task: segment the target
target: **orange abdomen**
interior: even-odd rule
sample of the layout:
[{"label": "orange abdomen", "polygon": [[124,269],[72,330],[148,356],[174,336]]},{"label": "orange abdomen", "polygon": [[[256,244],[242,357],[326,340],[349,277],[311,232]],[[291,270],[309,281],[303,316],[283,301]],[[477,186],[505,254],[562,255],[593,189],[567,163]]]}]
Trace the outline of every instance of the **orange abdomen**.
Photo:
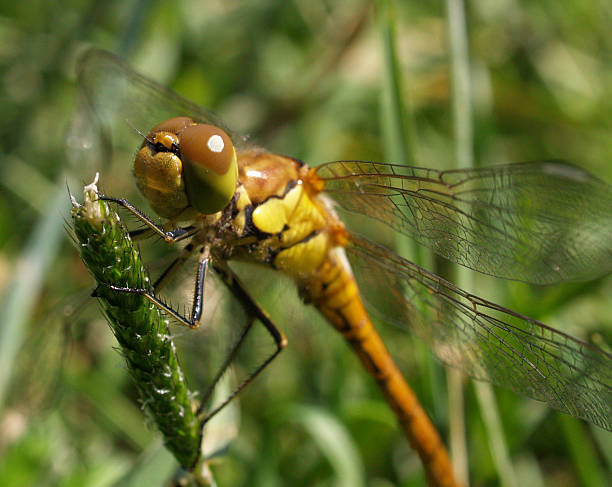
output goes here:
[{"label": "orange abdomen", "polygon": [[320,272],[303,287],[307,296],[325,317],[344,337],[350,344],[370,374],[376,381],[390,404],[412,445],[416,449],[424,464],[429,465],[426,471],[430,473],[429,482],[433,485],[448,487],[456,486],[448,456],[439,435],[410,387],[397,367],[378,333],[374,327],[360,297],[358,286],[345,259],[341,258],[339,252],[344,252],[338,248],[331,252],[329,257],[320,268]]}]

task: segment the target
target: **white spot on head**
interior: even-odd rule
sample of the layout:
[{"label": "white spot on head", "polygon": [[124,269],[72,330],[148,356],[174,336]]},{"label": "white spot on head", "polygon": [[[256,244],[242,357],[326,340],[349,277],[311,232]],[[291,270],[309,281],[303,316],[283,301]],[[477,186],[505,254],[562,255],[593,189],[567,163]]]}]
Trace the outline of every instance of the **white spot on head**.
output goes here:
[{"label": "white spot on head", "polygon": [[224,147],[224,143],[223,139],[220,135],[216,134],[211,136],[208,140],[207,145],[212,152],[214,152],[219,153],[223,151]]}]

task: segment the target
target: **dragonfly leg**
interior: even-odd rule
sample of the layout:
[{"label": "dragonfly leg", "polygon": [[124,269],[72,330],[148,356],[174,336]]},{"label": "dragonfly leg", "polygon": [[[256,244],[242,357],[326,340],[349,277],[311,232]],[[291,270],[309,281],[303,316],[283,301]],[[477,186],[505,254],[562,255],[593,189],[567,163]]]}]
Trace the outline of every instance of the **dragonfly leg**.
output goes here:
[{"label": "dragonfly leg", "polygon": [[[196,275],[194,295],[192,309],[190,317],[185,316],[167,304],[153,293],[146,289],[142,288],[133,288],[108,285],[109,288],[115,291],[127,293],[140,294],[173,318],[179,323],[193,329],[198,329],[203,311],[205,278],[208,266],[208,255],[204,253],[199,262]],[[181,256],[174,260],[162,275],[156,282],[154,288],[159,288],[163,283],[167,282],[167,277],[183,263],[186,257]],[[187,253],[191,253],[193,249],[189,249]]]},{"label": "dragonfly leg", "polygon": [[[275,342],[276,348],[258,367],[245,378],[242,382],[222,403],[206,414],[202,420],[201,427],[203,428],[208,421],[219,412],[228,404],[243,390],[272,362],[287,345],[287,340],[284,334],[271,318],[255,301],[250,295],[236,276],[228,266],[215,266],[215,269],[219,274],[230,291],[244,307],[250,317],[249,323],[234,346],[219,373],[215,378],[213,385],[218,381],[222,374],[233,359],[256,319],[259,319]],[[209,392],[202,402],[198,411],[200,416],[212,391],[212,385]]]},{"label": "dragonfly leg", "polygon": [[119,198],[115,198],[99,194],[98,197],[100,200],[114,203],[126,209],[149,228],[139,231],[134,232],[135,236],[140,236],[140,233],[146,233],[149,229],[163,238],[167,243],[174,243],[180,241],[193,235],[199,230],[195,227],[191,226],[185,227],[180,227],[176,229],[168,231],[142,212],[131,203],[125,199]]}]

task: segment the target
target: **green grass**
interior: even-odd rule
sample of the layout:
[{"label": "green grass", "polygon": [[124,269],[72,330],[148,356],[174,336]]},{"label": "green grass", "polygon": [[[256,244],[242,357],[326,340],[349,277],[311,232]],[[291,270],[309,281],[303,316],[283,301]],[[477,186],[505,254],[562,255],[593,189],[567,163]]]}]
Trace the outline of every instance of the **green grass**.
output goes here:
[{"label": "green grass", "polygon": [[[95,174],[69,166],[63,136],[72,116],[76,90],[70,70],[78,51],[87,43],[121,54],[138,69],[214,111],[263,146],[314,164],[335,159],[393,160],[442,169],[454,166],[456,144],[451,40],[443,3],[394,2],[394,18],[385,18],[378,9],[358,1],[322,2],[249,0],[241,3],[214,2],[205,10],[192,0],[169,8],[167,3],[65,2],[61,10],[44,1],[26,5],[4,2],[0,8],[1,139],[0,188],[0,286],[2,305],[0,354],[5,387],[0,415],[0,485],[40,485],[140,485],[168,478],[177,465],[160,448],[160,436],[144,419],[136,391],[100,309],[94,304],[83,312],[64,317],[65,305],[75,305],[96,286],[62,228],[70,218],[66,179],[75,195]],[[604,1],[558,2],[548,1],[515,3],[471,2],[465,14],[472,107],[474,161],[477,165],[557,157],[571,161],[612,183],[612,38],[608,35],[612,11]],[[211,467],[218,485],[332,485],[343,481],[375,486],[423,485],[422,469],[376,389],[340,338],[300,308],[292,308],[280,320],[291,342],[271,368],[241,395],[237,435]],[[588,485],[611,477],[611,435],[501,389],[494,389],[506,449],[519,485]],[[588,340],[612,344],[611,280],[536,289],[476,275],[469,290]],[[399,329],[381,327],[404,371],[446,439],[449,427],[449,408],[440,368],[423,345]],[[491,434],[472,386],[466,386],[464,408],[467,467],[471,485],[498,485],[505,480],[497,467]],[[110,195],[134,197],[128,154],[102,173],[102,188]],[[403,149],[393,148],[389,132],[405,137]],[[274,296],[267,306],[275,311]]]}]

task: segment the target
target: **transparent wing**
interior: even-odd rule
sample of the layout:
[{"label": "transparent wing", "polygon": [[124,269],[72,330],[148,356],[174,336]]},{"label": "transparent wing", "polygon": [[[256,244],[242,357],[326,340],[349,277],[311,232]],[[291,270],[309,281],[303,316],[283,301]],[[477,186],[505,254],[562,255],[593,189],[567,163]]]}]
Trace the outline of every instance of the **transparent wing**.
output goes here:
[{"label": "transparent wing", "polygon": [[550,284],[562,281],[589,280],[612,271],[612,188],[579,168],[560,162],[543,162],[521,163],[476,169],[443,171],[380,163],[352,161],[339,161],[322,165],[316,169],[318,176],[325,181],[325,189],[344,209],[372,217],[411,237],[451,261],[486,274],[538,284]]},{"label": "transparent wing", "polygon": [[66,391],[64,380],[64,366],[71,353],[69,345],[71,332],[70,327],[64,315],[64,306],[55,305],[54,309],[46,309],[37,317],[33,319],[31,326],[27,327],[27,333],[19,350],[12,369],[6,400],[8,408],[25,413],[29,416],[33,414],[42,415],[42,412],[57,407],[62,398],[62,394]]},{"label": "transparent wing", "polygon": [[[547,403],[552,407],[588,421],[608,430],[612,430],[612,355],[534,320],[468,293],[441,278],[398,256],[389,250],[360,236],[352,235],[352,244],[346,249],[364,297],[375,296],[380,310],[391,321],[410,329],[427,342],[439,359],[451,366],[459,368],[474,378],[485,380]],[[386,283],[381,290],[379,283]]]},{"label": "transparent wing", "polygon": [[233,132],[217,117],[165,87],[137,73],[119,58],[105,51],[93,49],[84,52],[77,65],[79,92],[79,107],[68,136],[69,154],[76,166],[93,166],[99,164],[99,159],[106,163],[111,159],[118,148],[126,148],[133,154],[142,142],[142,136],[137,133],[135,129],[146,135],[155,125],[169,118],[177,116],[189,116],[198,121],[216,125],[224,129],[238,147],[244,143],[244,138]]}]

